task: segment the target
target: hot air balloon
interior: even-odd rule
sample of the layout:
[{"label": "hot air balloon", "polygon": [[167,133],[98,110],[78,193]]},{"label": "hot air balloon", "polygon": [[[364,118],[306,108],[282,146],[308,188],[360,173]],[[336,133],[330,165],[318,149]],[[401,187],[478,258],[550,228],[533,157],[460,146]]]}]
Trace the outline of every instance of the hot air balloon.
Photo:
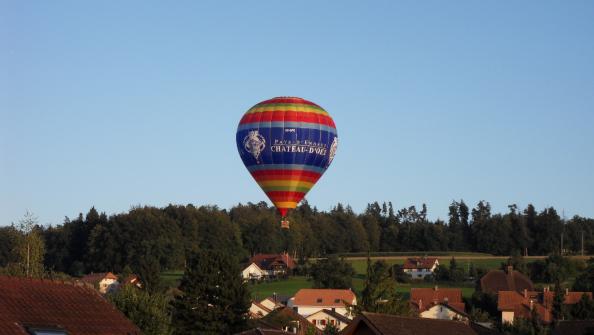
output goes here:
[{"label": "hot air balloon", "polygon": [[338,143],[337,132],[333,119],[323,108],[305,99],[294,97],[278,97],[258,103],[245,113],[239,123],[236,135],[237,148],[244,165],[275,206],[281,217],[281,227],[288,228],[289,224],[286,219],[288,211],[295,208],[307,193],[315,184],[330,165],[335,155]]}]

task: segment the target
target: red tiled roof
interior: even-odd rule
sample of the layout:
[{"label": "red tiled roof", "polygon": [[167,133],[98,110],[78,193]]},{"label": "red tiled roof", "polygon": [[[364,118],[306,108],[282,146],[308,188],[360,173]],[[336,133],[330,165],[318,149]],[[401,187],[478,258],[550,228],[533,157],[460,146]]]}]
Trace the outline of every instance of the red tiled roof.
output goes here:
[{"label": "red tiled roof", "polygon": [[317,314],[318,314],[322,313],[330,316],[342,322],[343,323],[348,325],[351,321],[349,318],[334,311],[327,309],[323,309],[308,316],[306,318],[310,318]]},{"label": "red tiled roof", "polygon": [[268,335],[287,334],[293,334],[282,330],[276,329],[255,328],[249,330],[234,334],[237,335]]},{"label": "red tiled roof", "polygon": [[294,295],[294,305],[301,306],[327,306],[344,307],[344,301],[350,304],[354,303],[356,298],[354,293],[350,290],[344,289],[301,289]]},{"label": "red tiled roof", "polygon": [[[571,304],[577,304],[585,293],[592,300],[592,292],[567,291],[564,294],[564,304],[570,305]],[[543,293],[544,297],[543,296],[545,306],[553,306],[554,295],[555,295],[554,291],[546,291]]]},{"label": "red tiled roof", "polygon": [[111,272],[108,272],[104,273],[96,273],[88,274],[82,277],[81,280],[90,283],[94,284],[99,282],[104,279],[109,279],[118,280],[117,276],[116,276]]},{"label": "red tiled roof", "polygon": [[78,283],[0,276],[0,330],[3,335],[21,335],[28,334],[24,327],[30,326],[35,327],[61,328],[67,331],[69,335],[115,335],[142,334],[138,328],[111,304],[93,289],[82,284]]},{"label": "red tiled roof", "polygon": [[[534,291],[526,291],[522,294],[515,291],[499,291],[498,298],[498,310],[503,311],[514,311],[514,317],[519,317],[527,319],[531,319],[531,309],[534,308],[543,322],[548,323],[552,322],[552,308],[554,297],[554,291],[546,291],[542,293]],[[588,292],[566,292],[564,296],[565,296],[564,304],[574,304],[578,302],[584,293],[586,293],[591,299],[592,293]]]},{"label": "red tiled roof", "polygon": [[293,259],[290,255],[286,254],[257,254],[250,258],[249,263],[255,263],[262,269],[270,269],[271,265],[286,265],[290,269],[297,267]]},{"label": "red tiled roof", "polygon": [[506,270],[491,270],[480,279],[481,287],[483,292],[496,294],[500,291],[515,291],[522,292],[525,290],[532,291],[534,290],[534,286],[531,280],[523,274],[513,269],[510,265]]},{"label": "red tiled roof", "polygon": [[[283,327],[285,324],[284,320],[288,319],[294,321],[299,321],[295,324],[298,326],[297,333],[299,335],[304,335],[308,333],[308,329],[313,329],[316,335],[320,335],[323,333],[318,329],[309,321],[304,317],[299,314],[292,309],[287,307],[282,307],[273,311],[266,316],[264,320],[268,321],[274,326],[278,326]],[[278,321],[282,323],[277,325]]]},{"label": "red tiled roof", "polygon": [[415,304],[419,310],[419,313],[423,312],[435,305],[439,303],[446,303],[456,309],[463,312],[465,309],[465,305],[463,302],[461,289],[455,288],[439,288],[411,288],[410,298],[411,302]]},{"label": "red tiled roof", "polygon": [[403,269],[430,269],[434,266],[435,262],[439,259],[435,258],[408,258],[405,262],[403,266]]},{"label": "red tiled roof", "polygon": [[363,314],[359,316],[348,325],[340,334],[345,335],[369,334],[386,335],[426,335],[445,334],[468,335],[474,335],[487,332],[478,331],[471,326],[463,322],[423,318],[406,317],[393,315],[381,314],[363,312]]}]

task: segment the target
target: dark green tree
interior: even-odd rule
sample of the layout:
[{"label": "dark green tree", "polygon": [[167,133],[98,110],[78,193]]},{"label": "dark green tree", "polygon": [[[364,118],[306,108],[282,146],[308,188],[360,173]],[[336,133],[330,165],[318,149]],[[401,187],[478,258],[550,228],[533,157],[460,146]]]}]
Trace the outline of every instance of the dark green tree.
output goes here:
[{"label": "dark green tree", "polygon": [[560,321],[565,319],[564,293],[562,289],[559,281],[555,281],[554,292],[552,309],[551,314],[552,312],[553,323],[557,323]]},{"label": "dark green tree", "polygon": [[183,293],[173,300],[173,322],[176,334],[230,334],[243,330],[247,324],[247,314],[250,304],[250,295],[247,286],[240,277],[240,269],[238,261],[226,251],[212,250],[202,250],[193,255],[189,260],[179,288]]},{"label": "dark green tree", "polygon": [[340,332],[339,328],[333,324],[328,323],[325,327],[323,331],[323,335],[338,335]]},{"label": "dark green tree", "polygon": [[576,320],[585,320],[594,319],[594,300],[587,295],[588,294],[583,294],[580,300],[575,304],[571,306],[569,313],[571,319]]},{"label": "dark green tree", "polygon": [[324,259],[318,261],[311,266],[311,273],[314,283],[314,288],[322,288],[345,289],[352,288],[352,278],[355,274],[355,271],[350,263],[335,256],[331,256],[331,257]]},{"label": "dark green tree", "polygon": [[391,268],[386,262],[381,260],[372,263],[368,256],[367,263],[367,274],[364,288],[361,294],[361,303],[355,307],[356,312],[368,312],[399,315],[411,315],[409,303],[397,292],[396,283],[391,273]]},{"label": "dark green tree", "polygon": [[144,334],[151,335],[165,335],[172,334],[171,317],[169,314],[169,302],[166,296],[159,293],[150,294],[131,285],[123,285],[116,293],[109,296],[108,299],[137,326],[141,329]]},{"label": "dark green tree", "polygon": [[579,291],[594,292],[594,258],[589,258],[586,269],[578,276],[577,276],[575,281],[573,285],[573,291]]}]

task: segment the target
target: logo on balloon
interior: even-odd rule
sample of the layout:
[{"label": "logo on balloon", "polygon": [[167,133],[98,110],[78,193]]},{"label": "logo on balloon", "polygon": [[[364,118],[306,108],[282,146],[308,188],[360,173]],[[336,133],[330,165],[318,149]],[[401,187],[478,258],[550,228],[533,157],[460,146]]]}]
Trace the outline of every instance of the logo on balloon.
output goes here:
[{"label": "logo on balloon", "polygon": [[330,148],[328,166],[329,166],[333,160],[337,150],[338,142],[337,137],[335,136]]},{"label": "logo on balloon", "polygon": [[252,130],[254,131],[249,131],[248,135],[244,139],[243,143],[244,147],[247,152],[251,153],[258,163],[260,163],[259,158],[266,145],[266,142],[263,136],[259,134],[259,130]]}]

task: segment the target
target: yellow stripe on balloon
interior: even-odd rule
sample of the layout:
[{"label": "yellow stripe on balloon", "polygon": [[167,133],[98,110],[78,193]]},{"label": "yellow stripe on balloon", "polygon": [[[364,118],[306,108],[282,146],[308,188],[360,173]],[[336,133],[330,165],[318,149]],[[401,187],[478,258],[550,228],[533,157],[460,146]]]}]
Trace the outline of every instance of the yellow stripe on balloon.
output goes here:
[{"label": "yellow stripe on balloon", "polygon": [[296,208],[297,204],[297,202],[274,202],[275,206],[279,208],[287,208],[291,209]]},{"label": "yellow stripe on balloon", "polygon": [[318,114],[323,115],[329,115],[325,110],[307,105],[291,104],[281,104],[277,105],[271,104],[273,105],[269,105],[257,106],[252,108],[245,114],[250,114],[257,113],[275,111],[281,110],[284,112],[302,112]]},{"label": "yellow stripe on balloon", "polygon": [[258,182],[259,185],[264,188],[265,187],[281,187],[294,188],[292,187],[301,188],[305,188],[303,187],[312,188],[314,185],[314,183],[304,181],[294,180],[267,180],[269,181],[264,181]]}]

